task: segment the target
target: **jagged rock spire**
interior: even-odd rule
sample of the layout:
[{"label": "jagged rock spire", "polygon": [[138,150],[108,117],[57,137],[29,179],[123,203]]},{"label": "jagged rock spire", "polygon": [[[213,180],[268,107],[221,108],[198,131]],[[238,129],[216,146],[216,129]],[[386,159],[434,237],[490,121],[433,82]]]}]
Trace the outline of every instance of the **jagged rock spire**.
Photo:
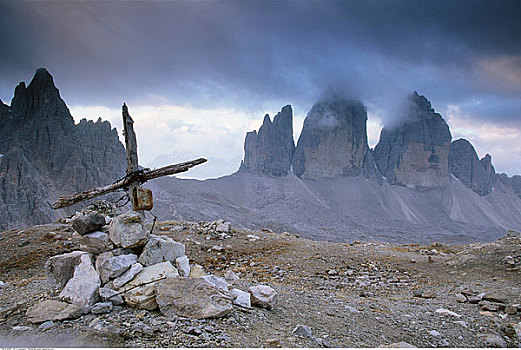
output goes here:
[{"label": "jagged rock spire", "polygon": [[367,133],[366,129],[367,115],[365,106],[359,101],[345,99],[334,95],[317,102],[312,108],[305,119],[303,129],[298,142],[294,158],[293,170],[296,175],[303,178],[313,178],[347,176],[357,176],[363,170],[369,150],[367,142]]},{"label": "jagged rock spire", "polygon": [[293,114],[291,106],[287,105],[275,116],[272,122],[268,114],[265,115],[263,123],[258,132],[254,131],[248,132],[245,139],[244,148],[245,155],[244,160],[241,165],[241,170],[246,171],[262,173],[273,177],[284,176],[289,173],[295,146],[293,139]]},{"label": "jagged rock spire", "polygon": [[496,179],[496,174],[494,168],[491,163],[491,156],[488,154],[480,161],[475,150],[471,143],[465,139],[459,139],[451,143],[449,158],[450,172],[464,184],[478,194],[483,196],[491,192]]},{"label": "jagged rock spire", "polygon": [[440,114],[436,113],[429,102],[425,97],[415,92],[409,96],[409,106],[406,114],[398,124],[391,128],[384,127],[381,132],[379,141],[374,150],[374,157],[377,167],[390,183],[412,187],[437,187],[442,186],[448,182],[449,176],[448,156],[452,137],[447,124]]}]

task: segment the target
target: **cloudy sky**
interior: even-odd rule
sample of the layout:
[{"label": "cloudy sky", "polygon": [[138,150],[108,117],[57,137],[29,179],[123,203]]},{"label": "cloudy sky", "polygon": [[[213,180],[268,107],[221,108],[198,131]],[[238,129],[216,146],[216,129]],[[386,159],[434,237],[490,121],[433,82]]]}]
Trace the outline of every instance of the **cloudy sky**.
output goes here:
[{"label": "cloudy sky", "polygon": [[472,142],[480,157],[490,152],[497,171],[513,175],[521,172],[521,1],[326,1],[251,1],[47,2],[0,1],[0,100],[10,103],[17,82],[30,80],[38,67],[47,67],[76,121],[101,117],[121,129],[120,105],[126,102],[135,121],[140,164],[157,166],[195,156],[212,158],[198,177],[222,175],[239,166],[245,132],[259,127],[266,112],[273,116],[286,104],[293,105],[296,142],[306,114],[318,97],[328,88],[341,89],[348,97],[361,99],[367,106],[369,115],[368,129],[370,145],[375,146],[381,128],[400,116],[395,112],[406,94],[415,90],[426,96],[449,123],[454,139],[464,137]]}]

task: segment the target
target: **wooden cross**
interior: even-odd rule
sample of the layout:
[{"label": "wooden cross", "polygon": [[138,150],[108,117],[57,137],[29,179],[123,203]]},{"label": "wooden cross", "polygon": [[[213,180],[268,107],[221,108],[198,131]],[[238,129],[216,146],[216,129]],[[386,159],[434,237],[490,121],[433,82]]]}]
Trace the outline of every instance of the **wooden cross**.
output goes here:
[{"label": "wooden cross", "polygon": [[142,210],[140,203],[140,191],[144,191],[139,186],[149,180],[160,177],[188,171],[190,168],[208,161],[204,158],[201,158],[186,162],[170,165],[154,170],[145,169],[140,170],[138,164],[136,136],[133,127],[133,121],[129,114],[126,104],[123,104],[122,108],[123,124],[127,162],[126,175],[125,177],[112,184],[67,196],[62,196],[50,206],[54,209],[58,209],[72,205],[76,203],[97,197],[114,191],[122,188],[128,190],[134,210]]}]

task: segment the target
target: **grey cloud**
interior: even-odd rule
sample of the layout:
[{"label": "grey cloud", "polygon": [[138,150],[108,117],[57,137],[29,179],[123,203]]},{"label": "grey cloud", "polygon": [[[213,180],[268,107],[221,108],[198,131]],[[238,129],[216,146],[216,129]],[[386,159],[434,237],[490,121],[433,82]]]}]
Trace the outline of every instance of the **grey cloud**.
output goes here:
[{"label": "grey cloud", "polygon": [[[199,106],[234,106],[257,112],[265,101],[277,101],[281,104],[309,105],[328,88],[340,89],[350,96],[384,108],[389,118],[399,110],[394,99],[416,90],[431,99],[436,110],[450,103],[464,103],[477,94],[509,104],[521,91],[510,89],[508,95],[496,95],[497,86],[491,86],[475,75],[474,63],[485,57],[521,56],[521,3],[517,1],[314,1],[132,2],[0,2],[0,46],[3,52],[0,56],[0,97],[9,97],[20,78],[30,79],[36,67],[45,66],[52,73],[67,102],[71,104],[100,104],[113,107],[131,99],[135,103],[156,103],[162,101]],[[495,116],[482,112],[483,118]]]}]

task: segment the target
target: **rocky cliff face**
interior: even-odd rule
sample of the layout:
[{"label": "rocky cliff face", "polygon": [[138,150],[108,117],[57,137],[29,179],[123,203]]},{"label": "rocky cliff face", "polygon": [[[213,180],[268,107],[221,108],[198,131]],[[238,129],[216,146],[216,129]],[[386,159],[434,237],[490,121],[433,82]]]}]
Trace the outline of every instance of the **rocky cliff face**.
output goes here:
[{"label": "rocky cliff face", "polygon": [[263,124],[260,128],[258,133],[254,131],[247,133],[244,145],[245,158],[241,165],[241,170],[260,173],[275,177],[284,176],[289,173],[295,148],[293,138],[293,117],[291,105],[287,105],[275,116],[272,123],[269,115],[265,115]]},{"label": "rocky cliff face", "polygon": [[49,205],[60,195],[85,190],[92,187],[107,184],[123,176],[125,167],[125,152],[115,129],[111,129],[110,123],[99,120],[95,123],[82,120],[77,126],[54,84],[52,76],[44,69],[38,69],[29,86],[22,82],[15,88],[15,94],[10,107],[2,103],[0,107],[0,155],[0,218],[0,228],[20,227],[48,222],[63,214],[63,212],[51,210]]},{"label": "rocky cliff face", "polygon": [[439,187],[445,185],[449,180],[449,171],[448,158],[451,140],[451,135],[448,126],[440,114],[434,112],[430,102],[423,96],[419,95],[415,92],[410,96],[407,115],[400,123],[391,128],[384,127],[381,133],[379,142],[374,150],[374,157],[377,167],[390,183],[410,187]]},{"label": "rocky cliff face", "polygon": [[450,172],[460,180],[465,185],[481,196],[483,196],[491,192],[496,181],[496,174],[494,168],[491,163],[491,156],[487,154],[483,159],[479,160],[476,151],[470,142],[464,139],[460,139],[451,143],[449,156]]},{"label": "rocky cliff face", "polygon": [[357,176],[364,170],[364,166],[370,153],[367,142],[366,122],[367,118],[366,108],[361,102],[336,98],[319,101],[313,106],[305,119],[303,129],[296,148],[293,166],[294,174],[302,178],[316,178],[346,176]]}]

